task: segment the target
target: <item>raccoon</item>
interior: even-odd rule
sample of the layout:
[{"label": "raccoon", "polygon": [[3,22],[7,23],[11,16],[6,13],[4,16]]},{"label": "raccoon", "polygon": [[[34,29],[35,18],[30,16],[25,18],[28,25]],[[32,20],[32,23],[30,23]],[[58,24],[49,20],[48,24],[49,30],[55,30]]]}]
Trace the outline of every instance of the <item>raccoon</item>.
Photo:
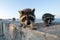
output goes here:
[{"label": "raccoon", "polygon": [[35,13],[35,8],[33,9],[27,8],[19,11],[20,17],[20,21],[21,25],[25,28],[25,27],[30,26],[32,28],[33,28],[35,21],[35,16],[34,11]]},{"label": "raccoon", "polygon": [[46,25],[47,26],[51,25],[53,20],[55,19],[55,16],[49,13],[45,13],[42,17],[42,19]]}]

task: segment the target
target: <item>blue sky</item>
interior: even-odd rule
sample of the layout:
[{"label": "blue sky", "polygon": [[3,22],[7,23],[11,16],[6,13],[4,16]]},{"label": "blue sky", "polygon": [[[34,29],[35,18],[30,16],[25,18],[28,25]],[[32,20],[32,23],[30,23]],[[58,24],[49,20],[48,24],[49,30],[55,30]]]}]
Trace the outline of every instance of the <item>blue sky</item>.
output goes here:
[{"label": "blue sky", "polygon": [[35,8],[35,12],[36,18],[41,19],[42,15],[45,13],[50,13],[56,16],[54,17],[56,18],[60,18],[60,0],[0,0],[0,18],[6,19],[16,17],[14,18],[19,18],[19,15],[18,10],[21,10],[27,8],[31,8],[31,9]]}]

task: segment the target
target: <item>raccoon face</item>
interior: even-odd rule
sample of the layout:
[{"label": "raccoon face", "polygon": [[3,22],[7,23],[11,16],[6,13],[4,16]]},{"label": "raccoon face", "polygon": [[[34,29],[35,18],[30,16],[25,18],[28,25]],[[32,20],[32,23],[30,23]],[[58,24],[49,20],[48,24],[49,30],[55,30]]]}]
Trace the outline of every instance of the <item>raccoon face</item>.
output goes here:
[{"label": "raccoon face", "polygon": [[35,20],[35,16],[34,13],[35,9],[32,9],[34,10],[27,8],[29,9],[25,9],[21,11],[19,11],[20,15],[20,22],[23,24],[28,25],[32,24]]},{"label": "raccoon face", "polygon": [[55,16],[51,14],[47,13],[43,15],[42,18],[43,21],[51,19],[51,20],[55,20],[54,19]]},{"label": "raccoon face", "polygon": [[43,15],[42,18],[42,20],[46,23],[44,24],[49,24],[47,25],[51,24],[51,22],[55,19],[54,16],[54,15],[47,13]]}]

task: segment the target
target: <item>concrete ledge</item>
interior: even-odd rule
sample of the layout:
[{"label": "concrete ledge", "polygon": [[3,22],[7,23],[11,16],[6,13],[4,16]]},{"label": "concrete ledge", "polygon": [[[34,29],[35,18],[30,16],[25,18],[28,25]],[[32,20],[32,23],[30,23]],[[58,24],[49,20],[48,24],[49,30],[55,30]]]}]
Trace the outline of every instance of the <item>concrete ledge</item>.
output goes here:
[{"label": "concrete ledge", "polygon": [[27,40],[60,40],[60,37],[59,37],[56,35],[51,34],[38,31],[27,29],[29,28],[23,29],[25,28],[22,29],[23,35],[22,39]]},{"label": "concrete ledge", "polygon": [[[39,27],[38,27],[38,24],[37,27],[38,27],[38,30],[32,30],[28,28],[22,28],[19,26],[19,23],[13,22],[13,23],[4,23],[3,25],[4,25],[4,34],[6,38],[6,40],[60,40],[60,36],[58,34],[56,34],[56,31],[57,33],[59,32],[60,33],[60,31],[58,30],[57,29],[59,28],[60,29],[59,27],[60,25],[58,26],[57,25],[51,26],[51,27],[43,27],[41,29],[40,24]],[[54,28],[54,27],[56,27],[55,29],[52,29],[52,27]],[[51,32],[53,32],[53,34]],[[54,31],[55,31],[55,34]],[[40,28],[39,27],[40,27]],[[58,27],[58,28],[57,28]],[[56,29],[56,30],[55,29]],[[58,31],[58,32],[57,31]]]}]

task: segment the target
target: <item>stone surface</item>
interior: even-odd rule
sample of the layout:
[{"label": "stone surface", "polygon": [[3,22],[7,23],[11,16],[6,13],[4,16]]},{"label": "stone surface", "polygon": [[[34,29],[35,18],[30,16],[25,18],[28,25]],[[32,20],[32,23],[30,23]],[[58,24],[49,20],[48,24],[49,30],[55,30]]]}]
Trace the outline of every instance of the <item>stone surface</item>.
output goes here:
[{"label": "stone surface", "polygon": [[0,21],[0,36],[4,35],[3,34],[3,24],[2,23],[4,22]]},{"label": "stone surface", "polygon": [[51,25],[46,27],[43,23],[40,23],[35,25],[37,27],[38,31],[41,31],[47,33],[56,35],[60,36],[60,23],[54,23]]},{"label": "stone surface", "polygon": [[60,40],[60,37],[56,35],[51,34],[39,31],[32,30],[28,29],[22,29],[23,33],[23,38],[21,39],[26,38],[23,40]]},{"label": "stone surface", "polygon": [[[10,21],[4,21],[3,24],[3,29],[2,33],[0,29],[0,31],[3,35],[4,33],[4,36],[0,36],[0,39],[3,40],[60,40],[60,23],[56,23],[48,27],[46,27],[44,23],[36,23],[35,26],[37,29],[38,30],[33,30],[29,28],[21,28],[19,22],[12,21],[8,22]],[[1,26],[0,27],[2,27],[2,23]],[[0,21],[0,23],[1,23],[1,22]],[[1,34],[0,33],[0,35],[1,35]]]}]

